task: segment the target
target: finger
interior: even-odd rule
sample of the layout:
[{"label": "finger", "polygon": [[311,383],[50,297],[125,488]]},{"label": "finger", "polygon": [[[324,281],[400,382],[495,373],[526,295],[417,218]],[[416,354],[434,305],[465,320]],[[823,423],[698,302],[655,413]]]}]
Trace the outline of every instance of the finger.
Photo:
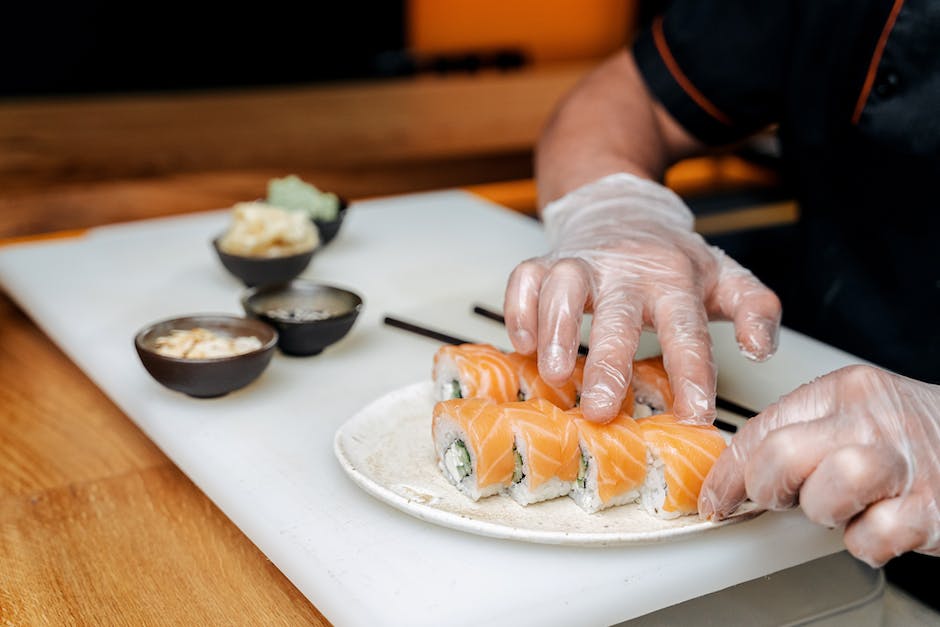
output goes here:
[{"label": "finger", "polygon": [[538,308],[539,296],[544,278],[548,271],[546,263],[541,259],[529,259],[518,265],[510,275],[504,299],[504,318],[510,341],[517,352],[527,355],[534,353],[537,348],[536,338],[538,331]]},{"label": "finger", "polygon": [[759,506],[773,510],[782,510],[794,507],[799,501],[800,490],[806,480],[826,456],[850,441],[851,436],[838,421],[825,419],[787,425],[773,431],[756,447],[744,470],[747,496]]},{"label": "finger", "polygon": [[[585,365],[580,405],[585,418],[597,422],[606,422],[617,416],[623,404],[631,380],[633,359],[638,346],[643,324],[642,310],[638,305],[639,300],[617,289],[602,289],[593,306],[593,319],[589,344],[590,348]],[[632,416],[632,406],[629,410]]]},{"label": "finger", "polygon": [[769,432],[784,426],[817,420],[829,416],[836,410],[839,397],[840,371],[833,371],[810,382],[801,385],[791,392],[784,395],[746,423],[745,427],[738,432],[736,439],[747,439],[750,449],[755,448]]},{"label": "finger", "polygon": [[937,508],[931,504],[931,500],[918,494],[910,495],[883,500],[872,505],[847,526],[844,536],[845,545],[852,554],[874,567],[880,567],[894,557],[913,550],[926,550],[937,543]]},{"label": "finger", "polygon": [[581,322],[585,305],[591,292],[591,274],[582,261],[568,257],[556,262],[548,272],[542,283],[538,306],[538,358],[540,375],[551,385],[561,385],[570,378],[575,364],[580,336]]},{"label": "finger", "polygon": [[723,519],[735,511],[746,499],[746,489],[743,471],[745,464],[745,459],[742,452],[734,446],[732,440],[732,446],[727,447],[721,454],[704,481],[699,495],[698,506],[699,516],[704,519]]},{"label": "finger", "polygon": [[826,456],[804,482],[799,495],[800,506],[809,520],[829,527],[841,526],[865,509],[872,503],[899,495],[906,490],[911,479],[907,460],[893,448],[876,443],[872,445],[848,445],[833,451]]},{"label": "finger", "polygon": [[721,455],[706,478],[700,493],[699,512],[702,517],[719,519],[727,517],[746,499],[745,470],[755,451],[770,433],[786,425],[815,420],[828,416],[833,407],[836,379],[829,374],[817,380],[804,385],[783,397],[746,423],[735,435],[730,445]]},{"label": "finger", "polygon": [[663,359],[674,394],[673,412],[680,420],[695,423],[710,423],[715,417],[716,373],[711,351],[711,340],[707,327],[707,317],[702,301],[689,286],[689,290],[675,290],[660,296],[655,300],[653,322],[663,350]]},{"label": "finger", "polygon": [[779,298],[748,270],[729,257],[722,253],[717,283],[710,297],[707,308],[710,314],[733,320],[738,345],[741,352],[750,359],[757,361],[764,361],[774,354],[777,348],[782,308]]}]

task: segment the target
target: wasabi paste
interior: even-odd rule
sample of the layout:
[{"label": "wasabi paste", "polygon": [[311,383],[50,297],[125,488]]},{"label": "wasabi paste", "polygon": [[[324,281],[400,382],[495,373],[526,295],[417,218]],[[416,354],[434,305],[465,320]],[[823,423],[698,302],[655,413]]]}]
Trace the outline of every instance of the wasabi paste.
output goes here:
[{"label": "wasabi paste", "polygon": [[312,219],[322,221],[332,221],[337,219],[340,203],[339,199],[336,194],[320,191],[314,186],[305,182],[296,175],[290,175],[286,177],[271,179],[268,183],[267,200],[269,204],[277,206],[293,211],[301,211],[307,213]]}]

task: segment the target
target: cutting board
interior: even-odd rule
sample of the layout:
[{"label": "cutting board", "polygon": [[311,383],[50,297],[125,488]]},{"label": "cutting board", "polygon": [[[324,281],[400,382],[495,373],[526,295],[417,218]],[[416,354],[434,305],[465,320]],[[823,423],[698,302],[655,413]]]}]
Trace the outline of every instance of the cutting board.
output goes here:
[{"label": "cutting board", "polygon": [[[99,228],[78,239],[11,246],[0,251],[0,283],[31,317],[308,597],[336,625],[608,625],[841,550],[841,534],[810,524],[797,512],[771,514],[677,542],[603,549],[539,545],[470,535],[412,518],[363,493],[342,471],[331,450],[336,428],[363,406],[390,391],[428,377],[437,342],[382,325],[387,314],[509,348],[503,327],[471,313],[474,302],[500,309],[506,278],[518,261],[544,252],[546,245],[538,223],[462,192],[448,191],[360,202],[352,207],[339,237],[316,255],[303,277],[354,289],[366,299],[363,313],[348,337],[316,357],[295,358],[277,354],[261,378],[246,388],[219,399],[197,400],[161,388],[142,368],[131,344],[135,331],[156,319],[199,312],[240,313],[241,285],[219,265],[209,241],[226,228],[230,215],[224,211]],[[730,325],[712,325],[722,396],[757,409],[813,377],[856,360],[846,354],[784,329],[779,355],[765,364],[753,364],[738,355]]]}]

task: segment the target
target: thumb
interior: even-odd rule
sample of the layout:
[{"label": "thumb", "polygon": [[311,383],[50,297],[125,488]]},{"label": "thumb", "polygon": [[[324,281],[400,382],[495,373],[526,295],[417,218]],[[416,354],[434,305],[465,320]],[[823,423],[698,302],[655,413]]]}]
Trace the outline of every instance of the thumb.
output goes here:
[{"label": "thumb", "polygon": [[835,406],[838,378],[835,373],[830,373],[814,381],[803,385],[783,397],[746,423],[735,435],[730,446],[722,453],[706,478],[699,496],[699,513],[704,518],[724,518],[731,514],[746,498],[745,471],[754,452],[768,435],[788,425],[820,419],[830,414]]}]

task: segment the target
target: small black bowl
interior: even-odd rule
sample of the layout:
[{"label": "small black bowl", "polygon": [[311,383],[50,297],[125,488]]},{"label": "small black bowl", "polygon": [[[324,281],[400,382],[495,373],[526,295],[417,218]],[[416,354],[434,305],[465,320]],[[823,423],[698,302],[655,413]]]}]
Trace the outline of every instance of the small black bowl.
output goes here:
[{"label": "small black bowl", "polygon": [[[137,333],[134,341],[136,350],[146,370],[160,383],[170,389],[198,398],[209,398],[221,396],[245,386],[253,381],[266,369],[272,357],[279,337],[275,329],[257,320],[233,316],[208,314],[182,317],[165,320],[149,325]],[[173,329],[186,330],[202,327],[219,335],[231,337],[255,336],[261,341],[262,347],[253,351],[229,357],[206,359],[192,359],[171,357],[155,352],[156,339],[170,334]]]},{"label": "small black bowl", "polygon": [[314,224],[318,227],[321,246],[327,244],[334,239],[338,232],[346,215],[348,208],[348,204],[345,199],[339,198],[339,209],[336,219],[328,221],[325,220],[313,219]]},{"label": "small black bowl", "polygon": [[219,238],[214,238],[212,244],[223,266],[232,274],[240,279],[247,287],[284,283],[296,277],[307,268],[317,248],[293,255],[274,257],[256,257],[236,255],[224,252],[219,246]]},{"label": "small black bowl", "polygon": [[296,280],[284,285],[259,287],[246,290],[241,299],[242,305],[247,314],[277,328],[280,338],[278,344],[284,354],[300,356],[316,355],[345,336],[351,329],[361,310],[363,303],[362,298],[353,292],[336,287],[303,280]]}]

